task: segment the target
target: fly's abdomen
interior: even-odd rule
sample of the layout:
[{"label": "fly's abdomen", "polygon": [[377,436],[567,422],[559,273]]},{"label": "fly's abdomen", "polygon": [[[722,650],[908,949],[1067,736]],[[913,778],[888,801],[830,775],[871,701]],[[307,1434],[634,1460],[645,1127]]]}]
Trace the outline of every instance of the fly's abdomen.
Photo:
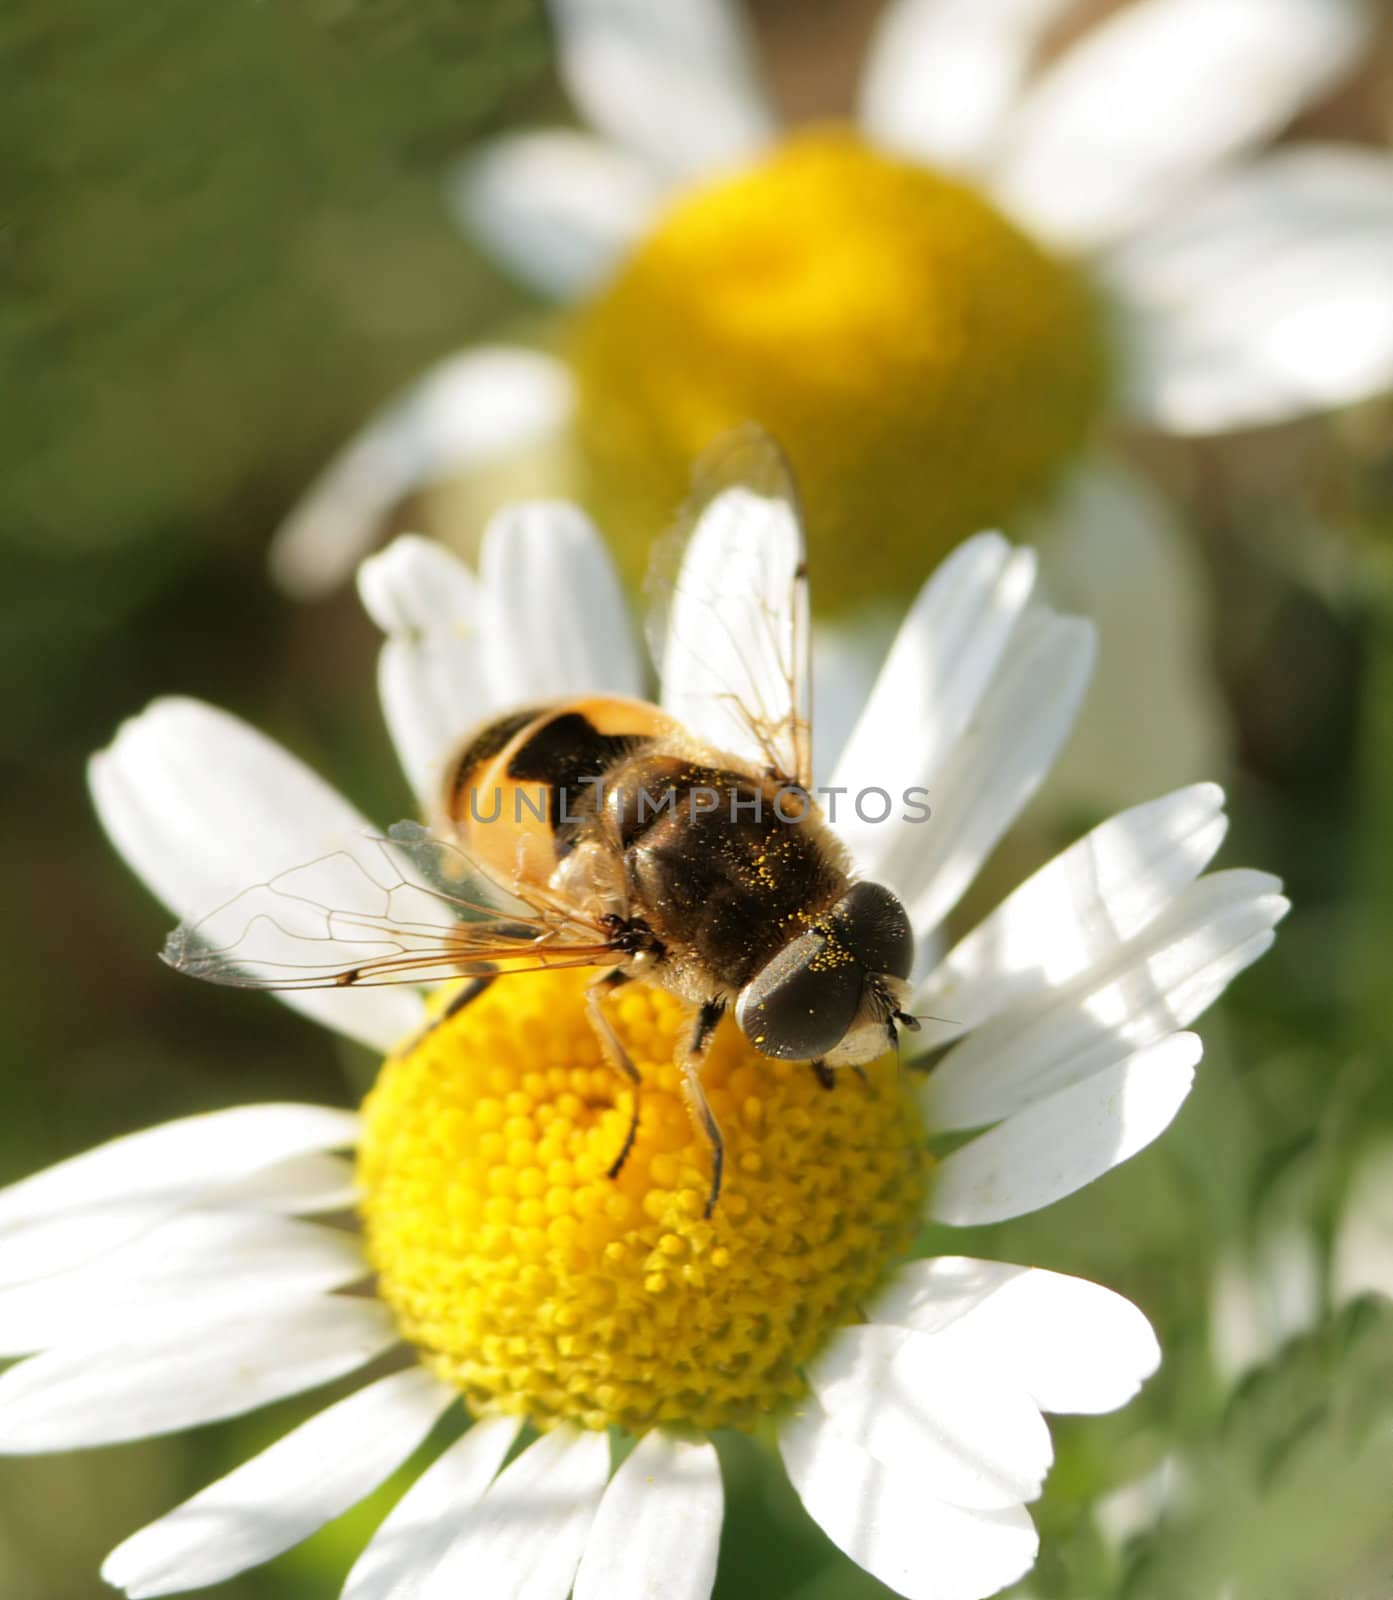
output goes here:
[{"label": "fly's abdomen", "polygon": [[674,727],[655,705],[616,697],[593,697],[522,709],[492,720],[471,736],[448,771],[443,797],[444,808],[467,853],[507,885],[543,884],[594,822],[609,772],[626,757]]}]

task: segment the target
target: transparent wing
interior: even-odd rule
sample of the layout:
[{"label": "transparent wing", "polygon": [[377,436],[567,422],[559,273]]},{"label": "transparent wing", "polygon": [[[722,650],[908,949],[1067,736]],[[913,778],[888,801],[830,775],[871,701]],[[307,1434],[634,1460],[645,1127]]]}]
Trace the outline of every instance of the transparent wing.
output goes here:
[{"label": "transparent wing", "polygon": [[718,441],[697,465],[694,493],[671,535],[659,545],[649,577],[649,638],[661,674],[663,706],[703,741],[805,788],[812,786],[810,646],[807,573],[797,494],[786,458],[767,434],[749,424]]},{"label": "transparent wing", "polygon": [[490,882],[458,847],[431,835],[414,823],[399,823],[356,855],[345,850],[331,853],[252,887],[197,922],[181,924],[168,938],[161,958],[183,974],[232,987],[284,990],[433,982],[461,976],[618,962],[606,930],[575,910],[526,904]]}]

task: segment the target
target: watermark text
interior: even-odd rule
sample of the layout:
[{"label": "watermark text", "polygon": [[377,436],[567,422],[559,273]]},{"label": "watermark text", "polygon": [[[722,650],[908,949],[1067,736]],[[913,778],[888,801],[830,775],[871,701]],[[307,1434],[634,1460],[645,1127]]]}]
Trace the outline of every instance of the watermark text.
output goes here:
[{"label": "watermark text", "polygon": [[798,826],[822,815],[833,826],[852,817],[869,826],[891,822],[921,824],[933,815],[926,788],[912,785],[896,794],[884,787],[815,786],[811,791],[786,783],[769,792],[749,786],[675,785],[653,791],[641,786],[610,793],[601,777],[583,777],[571,784],[558,786],[523,784],[489,790],[467,789],[459,815],[483,826],[507,818],[515,824],[534,821],[557,826],[577,824],[602,812],[613,799],[626,820],[644,826],[666,815],[685,814],[692,823],[724,813],[732,824],[752,823],[759,827],[770,814],[779,824]]}]

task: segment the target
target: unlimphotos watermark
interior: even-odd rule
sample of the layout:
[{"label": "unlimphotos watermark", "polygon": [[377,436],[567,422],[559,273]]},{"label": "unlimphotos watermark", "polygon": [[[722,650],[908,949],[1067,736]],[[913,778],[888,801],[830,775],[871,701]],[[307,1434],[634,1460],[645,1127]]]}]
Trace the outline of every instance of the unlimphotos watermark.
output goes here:
[{"label": "unlimphotos watermark", "polygon": [[[642,786],[617,791],[624,818],[640,825],[683,810],[692,822],[726,811],[732,823],[749,822],[761,825],[770,812],[780,824],[797,825],[808,821],[819,810],[834,825],[849,812],[870,826],[886,822],[923,823],[932,816],[926,788],[910,785],[897,797],[884,787],[817,786],[810,791],[793,784],[780,785],[769,794],[760,789],[698,785],[666,787],[655,792]],[[571,783],[556,786],[520,784],[508,790],[467,791],[468,816],[477,824],[497,823],[505,814],[509,798],[513,823],[531,819],[555,826],[578,823],[603,811],[609,799],[602,777],[583,777]]]}]

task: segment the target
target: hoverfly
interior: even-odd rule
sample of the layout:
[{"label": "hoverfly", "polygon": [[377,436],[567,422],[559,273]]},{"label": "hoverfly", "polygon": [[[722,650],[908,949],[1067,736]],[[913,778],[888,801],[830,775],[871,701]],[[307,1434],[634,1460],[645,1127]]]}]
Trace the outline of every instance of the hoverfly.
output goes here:
[{"label": "hoverfly", "polygon": [[[378,842],[384,871],[335,855],[250,889],[209,917],[174,931],[162,955],[177,971],[218,983],[271,990],[466,980],[434,1026],[502,977],[540,969],[596,967],[587,1013],[607,1060],[634,1086],[632,1122],[610,1173],[619,1173],[638,1129],[640,1076],[605,1012],[605,998],[629,982],[653,983],[691,1005],[691,1023],[677,1060],[690,1110],[713,1150],[708,1216],[721,1192],[724,1140],[702,1088],[702,1059],[727,1010],[759,1053],[809,1063],[826,1086],[837,1067],[863,1065],[897,1043],[899,1026],[918,1027],[904,1011],[915,939],[902,904],[886,886],[856,878],[848,856],[812,799],[808,584],[797,500],[784,458],[764,436],[747,429],[719,444],[698,470],[698,490],[659,557],[652,637],[666,706],[601,694],[517,707],[470,733],[449,763],[431,828],[401,822]],[[343,860],[358,877],[347,891]]]}]

